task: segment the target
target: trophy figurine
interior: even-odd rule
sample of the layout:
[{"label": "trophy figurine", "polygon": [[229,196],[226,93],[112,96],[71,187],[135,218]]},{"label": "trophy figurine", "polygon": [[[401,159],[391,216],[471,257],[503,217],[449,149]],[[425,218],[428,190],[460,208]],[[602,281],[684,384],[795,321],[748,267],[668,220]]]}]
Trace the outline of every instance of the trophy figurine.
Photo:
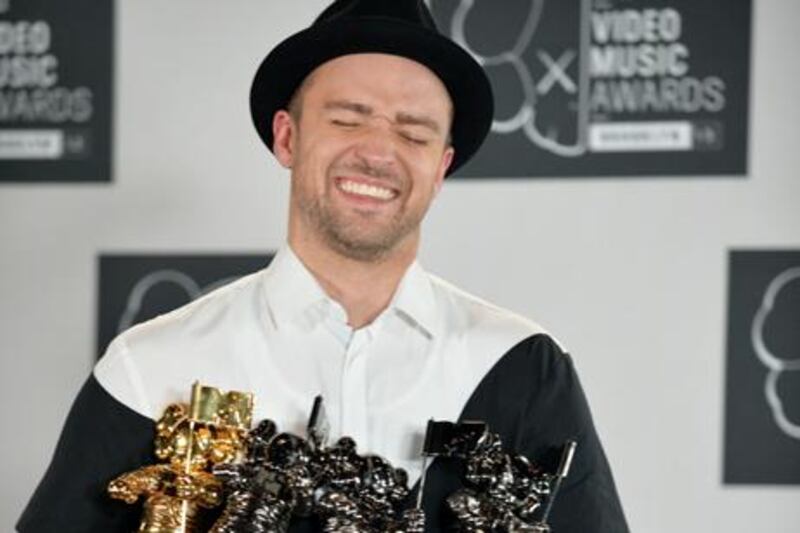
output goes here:
[{"label": "trophy figurine", "polygon": [[212,471],[222,482],[227,499],[225,508],[210,533],[281,533],[287,531],[293,517],[317,516],[325,533],[422,533],[425,519],[418,513],[402,513],[402,505],[409,491],[405,472],[392,466],[382,458],[372,455],[358,455],[355,441],[344,436],[329,447],[328,443],[330,428],[322,399],[319,395],[314,401],[305,438],[287,433],[279,433],[274,422],[267,420],[262,422],[248,435],[245,460],[235,464],[219,464]]},{"label": "trophy figurine", "polygon": [[202,510],[218,506],[222,501],[222,485],[209,470],[214,464],[236,461],[242,454],[245,438],[251,422],[253,399],[252,394],[233,391],[224,394],[217,389],[194,383],[190,405],[170,404],[156,424],[155,455],[165,463],[146,466],[120,476],[109,483],[108,490],[111,497],[133,505],[141,496],[144,500],[143,514],[138,531],[146,533],[196,533],[201,526]]},{"label": "trophy figurine", "polygon": [[210,533],[233,533],[243,531],[255,533],[279,533],[287,531],[292,516],[309,516],[313,511],[318,452],[325,447],[329,427],[321,397],[315,399],[308,425],[308,440],[288,433],[279,433],[276,424],[270,420],[263,420],[246,437],[246,452],[243,462],[216,465],[212,472],[222,482],[227,499],[223,512],[211,529]]},{"label": "trophy figurine", "polygon": [[521,455],[513,455],[504,450],[499,436],[490,432],[484,422],[461,422],[457,423],[429,421],[423,455],[429,457],[439,456],[459,459],[465,461],[466,471],[464,477],[465,487],[447,497],[447,504],[456,519],[456,530],[465,533],[549,533],[548,517],[562,480],[566,477],[576,448],[575,441],[568,441],[564,447],[560,464],[555,474],[547,473]]},{"label": "trophy figurine", "polygon": [[239,463],[227,463],[215,465],[212,472],[222,482],[227,498],[224,510],[211,529],[209,533],[235,533],[243,531],[254,533],[280,533],[286,531],[298,498],[289,485],[285,472],[268,461],[271,446],[276,442],[277,428],[274,422],[264,419],[247,435],[245,459]]}]

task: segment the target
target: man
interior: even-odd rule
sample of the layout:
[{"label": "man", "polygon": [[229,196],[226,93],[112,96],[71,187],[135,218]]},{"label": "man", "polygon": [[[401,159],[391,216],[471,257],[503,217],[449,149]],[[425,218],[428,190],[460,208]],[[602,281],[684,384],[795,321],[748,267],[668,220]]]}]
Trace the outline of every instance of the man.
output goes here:
[{"label": "man", "polygon": [[[150,461],[154,420],[169,403],[185,400],[191,382],[256,393],[256,419],[270,417],[282,430],[302,434],[313,396],[322,393],[329,412],[333,437],[352,435],[362,451],[381,455],[409,472],[412,483],[420,478],[419,443],[428,418],[485,420],[511,450],[547,462],[553,449],[573,437],[579,441],[574,466],[550,517],[558,533],[627,532],[611,475],[569,356],[537,325],[480,300],[427,273],[416,263],[421,221],[447,175],[475,153],[491,124],[492,98],[487,78],[475,61],[437,31],[422,0],[336,0],[312,26],[281,43],[263,62],[252,85],[251,108],[257,131],[282,165],[291,170],[288,242],[267,269],[222,288],[185,307],[122,333],[110,346],[73,406],[51,466],[18,525],[20,531],[129,531],[136,527],[137,509],[110,501],[103,493],[108,480]],[[429,467],[424,498],[428,531],[440,531],[449,525],[443,499],[462,485],[452,464],[440,460]],[[314,522],[297,520],[291,531],[313,531]]]}]

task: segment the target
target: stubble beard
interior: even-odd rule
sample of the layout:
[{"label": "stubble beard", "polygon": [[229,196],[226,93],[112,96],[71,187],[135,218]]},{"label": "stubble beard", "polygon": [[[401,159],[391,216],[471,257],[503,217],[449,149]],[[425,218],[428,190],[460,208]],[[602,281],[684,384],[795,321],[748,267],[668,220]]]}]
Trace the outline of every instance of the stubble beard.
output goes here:
[{"label": "stubble beard", "polygon": [[[297,186],[297,190],[292,191],[300,216],[305,219],[307,227],[330,249],[341,256],[364,263],[378,263],[387,260],[402,243],[404,239],[419,228],[426,209],[420,212],[410,211],[403,204],[389,219],[371,220],[369,213],[356,211],[348,213],[332,204],[329,198],[307,191],[301,186]],[[338,165],[336,170],[366,175],[378,179],[385,179],[389,183],[401,184],[404,178],[387,169],[374,167],[364,162],[351,162]],[[302,173],[306,171],[301,163],[294,167],[295,172]],[[293,190],[299,181],[293,180]],[[400,187],[401,191],[407,187]]]},{"label": "stubble beard", "polygon": [[318,198],[310,198],[300,193],[298,200],[298,206],[309,224],[321,238],[327,246],[340,255],[360,262],[375,263],[385,261],[405,238],[418,228],[422,217],[412,215],[404,210],[397,212],[380,231],[363,231],[358,226],[371,224],[368,215],[363,215],[362,220],[352,221],[353,217],[362,216],[357,213],[348,216],[329,207]]}]

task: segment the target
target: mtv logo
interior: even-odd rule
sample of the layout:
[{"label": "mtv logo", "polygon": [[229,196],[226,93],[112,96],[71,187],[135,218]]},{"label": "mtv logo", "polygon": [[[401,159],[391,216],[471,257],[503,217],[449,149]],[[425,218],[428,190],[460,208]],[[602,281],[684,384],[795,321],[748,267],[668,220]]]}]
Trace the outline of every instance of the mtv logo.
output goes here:
[{"label": "mtv logo", "polygon": [[566,157],[581,155],[586,150],[585,135],[588,110],[585,105],[588,88],[585,65],[588,47],[589,0],[552,1],[538,0],[505,0],[501,3],[489,1],[432,0],[432,11],[441,29],[471,54],[485,69],[491,80],[495,95],[495,119],[492,126],[492,135],[503,136],[519,133],[531,144],[543,150]]},{"label": "mtv logo", "polygon": [[[691,2],[634,0],[428,0],[440,30],[467,51],[488,73],[495,95],[495,115],[489,136],[476,156],[454,174],[460,178],[502,178],[733,174],[746,174],[750,42],[752,0],[695,0]],[[725,24],[720,24],[715,14],[725,12]]]}]

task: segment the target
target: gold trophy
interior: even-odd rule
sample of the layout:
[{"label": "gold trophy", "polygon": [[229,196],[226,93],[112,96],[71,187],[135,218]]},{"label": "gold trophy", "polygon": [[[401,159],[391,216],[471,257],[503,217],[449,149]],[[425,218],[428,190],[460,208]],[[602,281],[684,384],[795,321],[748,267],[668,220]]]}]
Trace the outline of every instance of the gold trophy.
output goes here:
[{"label": "gold trophy", "polygon": [[250,427],[253,407],[253,394],[234,391],[224,393],[218,389],[194,382],[190,404],[170,404],[156,424],[155,454],[164,464],[149,465],[121,475],[109,484],[108,491],[111,497],[133,505],[141,495],[145,500],[142,519],[138,531],[146,533],[193,533],[199,531],[202,509],[216,507],[222,503],[222,484],[210,473],[214,464],[235,462],[241,459],[245,448],[245,438]]}]

